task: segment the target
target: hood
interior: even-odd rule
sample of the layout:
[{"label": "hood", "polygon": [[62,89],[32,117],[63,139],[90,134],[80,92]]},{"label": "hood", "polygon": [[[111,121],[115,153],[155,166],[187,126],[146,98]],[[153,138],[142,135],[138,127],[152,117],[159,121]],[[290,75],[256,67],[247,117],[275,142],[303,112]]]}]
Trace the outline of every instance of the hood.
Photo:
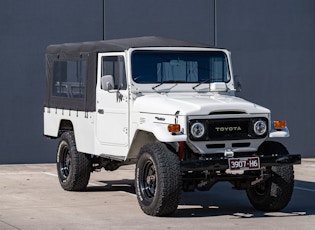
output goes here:
[{"label": "hood", "polygon": [[175,95],[169,94],[156,94],[152,95],[143,95],[135,99],[134,104],[134,109],[139,112],[157,114],[174,115],[178,111],[180,111],[180,115],[208,115],[214,112],[242,112],[250,114],[261,113],[270,113],[270,110],[263,107],[234,96],[214,94],[210,95],[204,95],[196,94],[198,95],[176,94]]}]

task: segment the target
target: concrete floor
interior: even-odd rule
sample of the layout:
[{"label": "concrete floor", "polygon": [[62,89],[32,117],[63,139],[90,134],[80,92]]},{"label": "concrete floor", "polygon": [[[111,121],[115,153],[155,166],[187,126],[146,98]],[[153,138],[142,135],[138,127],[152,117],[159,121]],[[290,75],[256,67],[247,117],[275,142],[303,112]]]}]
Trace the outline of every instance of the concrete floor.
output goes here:
[{"label": "concrete floor", "polygon": [[302,165],[295,166],[295,190],[290,204],[281,212],[267,213],[254,210],[250,204],[244,191],[238,191],[231,189],[231,184],[223,182],[216,184],[210,191],[206,192],[183,193],[181,202],[176,213],[171,217],[164,218],[147,216],[140,209],[134,192],[134,166],[125,166],[113,172],[104,171],[92,174],[87,191],[81,192],[68,192],[63,190],[59,184],[54,164],[28,165],[0,165],[0,230],[29,230],[36,229],[53,230],[60,229],[64,230],[115,229],[198,229],[234,229],[238,230],[265,229],[301,229],[315,229],[315,159],[303,159]]}]

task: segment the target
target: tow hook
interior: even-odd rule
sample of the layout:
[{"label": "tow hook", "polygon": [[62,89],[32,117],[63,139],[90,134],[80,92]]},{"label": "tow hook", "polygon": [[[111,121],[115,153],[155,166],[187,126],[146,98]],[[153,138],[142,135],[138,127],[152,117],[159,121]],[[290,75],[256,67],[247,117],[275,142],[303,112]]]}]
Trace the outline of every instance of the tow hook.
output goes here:
[{"label": "tow hook", "polygon": [[224,156],[228,158],[233,158],[234,156],[234,152],[230,149],[225,149]]}]

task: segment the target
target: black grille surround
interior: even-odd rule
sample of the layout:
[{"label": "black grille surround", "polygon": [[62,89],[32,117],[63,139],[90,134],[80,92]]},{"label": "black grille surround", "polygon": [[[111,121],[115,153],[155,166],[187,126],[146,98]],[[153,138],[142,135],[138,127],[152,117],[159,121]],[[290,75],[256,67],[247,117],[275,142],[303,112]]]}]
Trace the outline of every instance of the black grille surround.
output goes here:
[{"label": "black grille surround", "polygon": [[[232,140],[255,139],[265,138],[267,136],[269,129],[269,123],[267,118],[261,117],[257,117],[253,118],[238,118],[216,119],[192,119],[188,121],[189,132],[189,136],[190,140],[195,141],[215,141]],[[203,136],[199,138],[195,138],[191,133],[191,126],[197,122],[202,123],[205,127],[205,132]],[[253,128],[255,123],[260,120],[265,121],[267,125],[267,132],[262,135],[256,135]]]}]

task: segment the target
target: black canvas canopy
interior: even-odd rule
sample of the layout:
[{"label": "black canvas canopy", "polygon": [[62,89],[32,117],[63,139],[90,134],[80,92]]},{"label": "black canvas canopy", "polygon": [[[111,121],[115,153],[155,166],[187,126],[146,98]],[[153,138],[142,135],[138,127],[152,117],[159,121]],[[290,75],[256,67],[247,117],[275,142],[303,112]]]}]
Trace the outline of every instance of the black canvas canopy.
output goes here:
[{"label": "black canvas canopy", "polygon": [[[151,36],[147,37],[141,37],[120,39],[96,41],[73,43],[69,43],[49,45],[46,50],[46,94],[44,106],[52,108],[56,108],[69,109],[79,111],[95,111],[95,93],[97,62],[97,54],[103,52],[121,52],[129,49],[129,48],[152,47],[190,47],[209,48],[210,46],[206,44],[160,37]],[[87,65],[86,72],[85,89],[84,97],[80,98],[69,98],[54,96],[53,91],[53,87],[54,63],[63,61],[85,61]]]},{"label": "black canvas canopy", "polygon": [[69,43],[53,45],[48,46],[46,53],[49,54],[59,54],[63,53],[67,54],[85,52],[115,52],[124,51],[130,48],[149,47],[209,47],[209,45],[205,44],[187,41],[173,39],[153,36],[147,37],[141,37],[120,39],[97,41],[86,42],[74,43]]}]

